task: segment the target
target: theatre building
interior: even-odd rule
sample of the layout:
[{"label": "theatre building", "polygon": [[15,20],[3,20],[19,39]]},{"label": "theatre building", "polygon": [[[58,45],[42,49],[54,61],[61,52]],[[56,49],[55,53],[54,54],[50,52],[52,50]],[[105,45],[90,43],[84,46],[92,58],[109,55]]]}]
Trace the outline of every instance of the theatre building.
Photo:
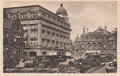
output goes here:
[{"label": "theatre building", "polygon": [[108,31],[106,25],[105,28],[99,27],[98,28],[98,29],[92,32],[88,32],[88,28],[86,32],[84,27],[83,30],[83,32],[80,37],[78,36],[76,37],[75,42],[74,42],[77,47],[77,50],[80,51],[85,54],[114,54],[112,55],[117,56],[117,30],[116,28],[111,32]]},{"label": "theatre building", "polygon": [[39,5],[25,6],[20,7],[6,8],[4,9],[6,14],[8,18],[13,20],[17,18],[15,17],[18,15],[21,22],[21,26],[23,27],[24,33],[24,44],[25,46],[24,51],[25,51],[27,56],[32,56],[30,57],[37,56],[47,55],[51,55],[55,54],[56,56],[57,51],[66,50],[70,50],[70,43],[71,45],[70,34],[71,30],[69,21],[67,12],[65,8],[64,8],[62,3],[56,12],[57,13],[54,13],[50,11]]}]

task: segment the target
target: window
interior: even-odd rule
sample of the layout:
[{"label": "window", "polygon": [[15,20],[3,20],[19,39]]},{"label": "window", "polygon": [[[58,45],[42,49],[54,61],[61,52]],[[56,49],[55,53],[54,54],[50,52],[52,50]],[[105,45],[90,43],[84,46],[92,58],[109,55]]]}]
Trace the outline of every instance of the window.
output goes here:
[{"label": "window", "polygon": [[113,42],[113,44],[116,44],[116,42]]},{"label": "window", "polygon": [[47,34],[50,35],[50,31],[47,31]]},{"label": "window", "polygon": [[27,15],[25,15],[25,18],[27,18]]},{"label": "window", "polygon": [[25,46],[28,46],[28,43],[26,41]]},{"label": "window", "polygon": [[33,14],[32,17],[34,18],[38,16],[37,14]]},{"label": "window", "polygon": [[4,42],[3,40],[4,44],[8,44],[9,42],[9,36],[7,32],[4,36]]},{"label": "window", "polygon": [[7,51],[8,51],[8,47],[4,47],[4,50]]},{"label": "window", "polygon": [[4,56],[8,57],[9,56],[9,52],[7,51],[5,51],[4,54]]},{"label": "window", "polygon": [[52,33],[52,36],[55,36],[55,33]]},{"label": "window", "polygon": [[42,43],[45,43],[45,39],[42,39]]},{"label": "window", "polygon": [[33,18],[37,16],[35,15],[33,15]]},{"label": "window", "polygon": [[51,19],[51,16],[49,15],[48,14],[48,18]]},{"label": "window", "polygon": [[45,17],[46,17],[46,15],[43,11],[42,16]]},{"label": "window", "polygon": [[37,36],[36,35],[32,35],[30,39],[32,41],[37,40]]},{"label": "window", "polygon": [[60,42],[56,41],[56,45],[58,46],[58,43]]},{"label": "window", "polygon": [[48,45],[50,42],[50,40],[47,40]]},{"label": "window", "polygon": [[12,19],[16,19],[16,17],[14,16],[12,16]]},{"label": "window", "polygon": [[59,35],[60,34],[56,34],[57,38]]},{"label": "window", "polygon": [[19,19],[22,19],[22,17],[23,16],[19,15]]},{"label": "window", "polygon": [[60,35],[60,38],[62,38],[62,35]]},{"label": "window", "polygon": [[44,50],[43,55],[46,55],[46,52]]},{"label": "window", "polygon": [[35,42],[34,41],[34,46],[36,46]]},{"label": "window", "polygon": [[66,44],[64,41],[64,46],[65,48]]},{"label": "window", "polygon": [[16,40],[18,39],[14,38],[14,43],[18,41]]},{"label": "window", "polygon": [[106,47],[106,44],[104,44],[104,47]]},{"label": "window", "polygon": [[69,39],[69,37],[66,38]]},{"label": "window", "polygon": [[112,44],[111,40],[109,43],[110,44]]},{"label": "window", "polygon": [[87,43],[87,46],[90,47],[90,43]]},{"label": "window", "polygon": [[45,34],[45,30],[42,30],[42,34]]},{"label": "window", "polygon": [[28,35],[24,34],[24,39],[25,41],[28,40]]},{"label": "window", "polygon": [[38,45],[37,41],[36,43],[36,47]]},{"label": "window", "polygon": [[96,45],[96,43],[93,43],[93,47],[97,46]]},{"label": "window", "polygon": [[66,36],[63,37],[66,38]]},{"label": "window", "polygon": [[28,54],[25,52],[23,52],[23,56],[26,56]]},{"label": "window", "polygon": [[60,42],[60,47],[62,47],[62,42]]},{"label": "window", "polygon": [[52,44],[56,43],[54,42],[56,41],[52,40]]}]

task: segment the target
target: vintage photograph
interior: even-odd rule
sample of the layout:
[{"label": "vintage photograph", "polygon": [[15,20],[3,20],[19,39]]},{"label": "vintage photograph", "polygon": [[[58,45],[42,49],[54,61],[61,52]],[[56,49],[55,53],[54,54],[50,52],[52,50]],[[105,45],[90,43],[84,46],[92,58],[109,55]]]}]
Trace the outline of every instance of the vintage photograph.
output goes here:
[{"label": "vintage photograph", "polygon": [[3,73],[80,73],[78,74],[87,73],[117,73],[117,1],[3,1]]}]

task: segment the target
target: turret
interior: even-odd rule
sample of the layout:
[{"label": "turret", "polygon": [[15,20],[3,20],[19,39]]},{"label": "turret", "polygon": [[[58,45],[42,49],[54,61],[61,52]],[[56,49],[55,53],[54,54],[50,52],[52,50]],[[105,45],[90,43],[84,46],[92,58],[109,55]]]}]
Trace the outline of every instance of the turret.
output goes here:
[{"label": "turret", "polygon": [[63,18],[67,21],[69,21],[67,12],[65,8],[64,9],[62,2],[61,4],[57,11],[56,12],[57,15]]}]

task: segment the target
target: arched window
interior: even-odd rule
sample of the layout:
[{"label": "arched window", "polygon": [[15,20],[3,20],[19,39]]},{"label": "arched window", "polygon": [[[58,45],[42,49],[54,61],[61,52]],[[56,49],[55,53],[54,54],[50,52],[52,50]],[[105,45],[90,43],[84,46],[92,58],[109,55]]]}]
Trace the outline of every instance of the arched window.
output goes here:
[{"label": "arched window", "polygon": [[43,55],[46,55],[46,52],[44,50]]},{"label": "arched window", "polygon": [[32,51],[31,53],[30,51],[30,57],[34,57],[37,56],[36,52]]}]

